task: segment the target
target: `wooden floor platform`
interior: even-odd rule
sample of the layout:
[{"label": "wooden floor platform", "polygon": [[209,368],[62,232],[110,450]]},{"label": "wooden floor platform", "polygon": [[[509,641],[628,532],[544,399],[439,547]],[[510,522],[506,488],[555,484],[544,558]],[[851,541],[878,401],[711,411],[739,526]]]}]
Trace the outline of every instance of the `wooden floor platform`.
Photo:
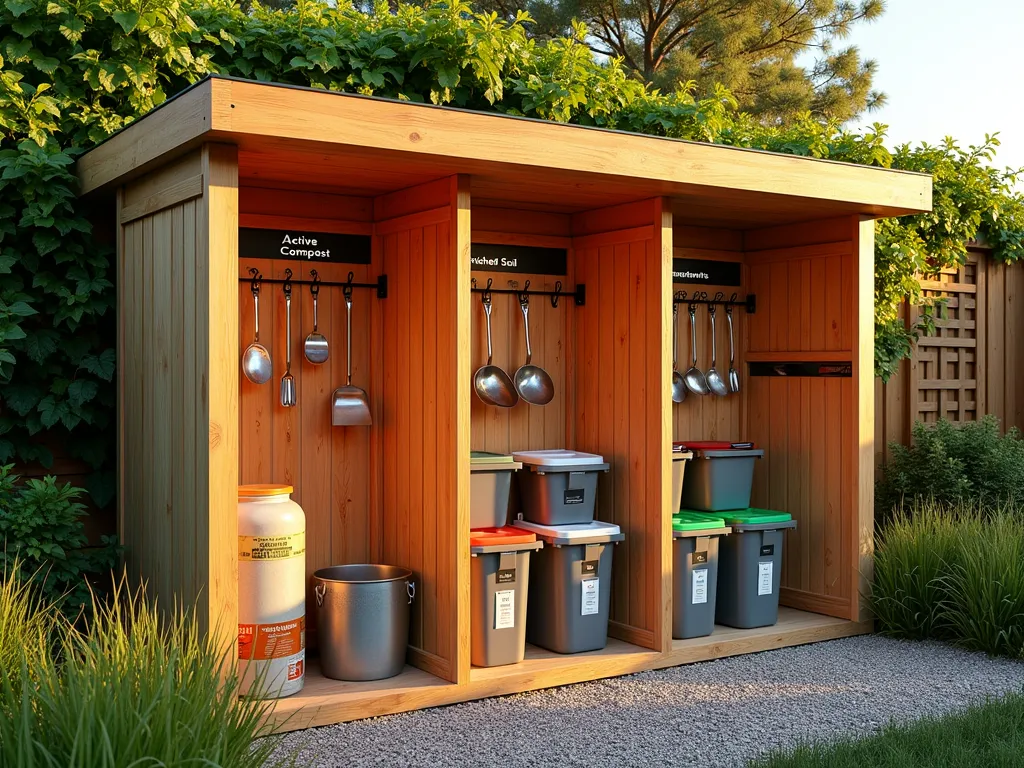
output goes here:
[{"label": "wooden floor platform", "polygon": [[605,649],[581,654],[561,655],[528,645],[523,663],[508,666],[472,669],[469,682],[462,686],[444,681],[419,669],[407,666],[400,675],[386,680],[358,683],[329,680],[321,674],[316,658],[309,661],[304,691],[276,703],[272,718],[280,730],[287,731],[556,686],[656,669],[862,634],[870,632],[871,625],[780,607],[779,623],[772,627],[744,630],[718,626],[710,637],[674,641],[671,651],[660,653],[611,639]]}]

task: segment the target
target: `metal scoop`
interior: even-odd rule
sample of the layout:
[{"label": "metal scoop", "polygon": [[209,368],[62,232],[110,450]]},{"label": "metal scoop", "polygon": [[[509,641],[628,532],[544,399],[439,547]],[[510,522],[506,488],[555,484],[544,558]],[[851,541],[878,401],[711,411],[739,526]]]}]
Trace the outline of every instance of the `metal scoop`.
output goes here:
[{"label": "metal scoop", "polygon": [[513,407],[519,399],[514,383],[505,371],[501,368],[492,364],[491,303],[491,297],[489,293],[484,293],[482,300],[486,317],[487,343],[487,363],[478,369],[474,376],[474,389],[480,400],[489,405],[504,407]]},{"label": "metal scoop", "polygon": [[729,393],[725,382],[722,378],[716,367],[716,308],[714,304],[709,305],[709,314],[711,322],[711,367],[707,372],[705,377],[709,388],[712,393],[719,396],[725,396]]},{"label": "metal scoop", "polygon": [[328,342],[325,336],[318,332],[318,322],[317,311],[318,295],[320,288],[319,282],[320,280],[316,270],[312,270],[313,282],[310,287],[313,303],[313,330],[306,338],[304,344],[304,356],[311,364],[318,365],[327,361],[329,356],[329,349]]},{"label": "metal scoop", "polygon": [[351,340],[351,331],[352,287],[344,287],[344,294],[347,317],[346,340],[347,362],[347,382],[345,386],[337,388],[333,393],[332,414],[332,426],[367,426],[372,424],[372,417],[370,412],[367,393],[362,389],[352,385]]},{"label": "metal scoop", "polygon": [[520,305],[524,320],[526,344],[526,359],[524,365],[517,370],[514,380],[516,389],[523,400],[533,405],[545,405],[553,399],[554,393],[552,380],[543,368],[531,364],[532,354],[530,343],[528,317],[529,299],[528,294],[523,293],[520,298]]},{"label": "metal scoop", "polygon": [[682,375],[677,371],[678,343],[677,333],[678,317],[678,306],[673,302],[673,367],[671,379],[671,398],[674,403],[680,403],[684,401],[686,393],[686,386]]},{"label": "metal scoop", "polygon": [[703,373],[697,366],[697,353],[696,344],[695,321],[696,305],[690,304],[689,310],[691,337],[692,362],[691,366],[684,375],[684,380],[688,389],[695,394],[701,395],[705,395],[709,394],[709,389],[707,381]]},{"label": "metal scoop", "polygon": [[263,384],[270,380],[272,373],[272,362],[269,352],[259,341],[259,316],[258,301],[260,289],[258,280],[254,278],[252,289],[254,301],[254,340],[244,351],[242,357],[242,369],[246,378],[255,384]]},{"label": "metal scoop", "polygon": [[291,275],[291,270],[286,271],[288,280],[284,283],[284,291],[286,302],[286,370],[281,380],[280,389],[281,406],[286,407],[294,407],[297,402],[296,385],[290,370],[291,360],[291,306],[292,286],[290,281]]}]

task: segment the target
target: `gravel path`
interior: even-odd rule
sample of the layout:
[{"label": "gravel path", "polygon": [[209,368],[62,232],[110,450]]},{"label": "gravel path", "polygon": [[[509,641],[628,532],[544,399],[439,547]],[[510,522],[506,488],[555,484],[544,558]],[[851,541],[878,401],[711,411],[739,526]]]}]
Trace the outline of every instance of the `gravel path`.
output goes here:
[{"label": "gravel path", "polygon": [[474,766],[544,766],[598,768],[605,766],[737,766],[771,748],[843,734],[869,734],[893,719],[906,720],[958,710],[975,701],[1024,687],[1024,664],[931,643],[913,643],[872,636],[864,636],[487,700],[304,731],[285,736],[281,750],[298,756],[298,764],[321,768],[369,766]]}]

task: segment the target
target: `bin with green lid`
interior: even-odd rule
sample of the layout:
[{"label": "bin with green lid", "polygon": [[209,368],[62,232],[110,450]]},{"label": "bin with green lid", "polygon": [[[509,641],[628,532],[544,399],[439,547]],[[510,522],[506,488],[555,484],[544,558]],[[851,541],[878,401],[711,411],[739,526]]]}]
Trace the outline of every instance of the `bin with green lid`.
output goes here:
[{"label": "bin with green lid", "polygon": [[521,469],[522,464],[514,460],[513,456],[479,451],[471,451],[470,458],[470,529],[497,528],[506,525],[512,476],[515,471]]},{"label": "bin with green lid", "polygon": [[711,635],[715,624],[719,553],[719,539],[729,534],[730,530],[723,518],[710,514],[702,514],[684,510],[673,516],[673,639],[686,639]]},{"label": "bin with green lid", "polygon": [[716,613],[716,623],[743,629],[775,625],[778,620],[779,592],[785,530],[797,527],[789,513],[763,509],[749,508],[744,510],[716,513],[733,531],[721,544],[719,550],[718,595]]}]

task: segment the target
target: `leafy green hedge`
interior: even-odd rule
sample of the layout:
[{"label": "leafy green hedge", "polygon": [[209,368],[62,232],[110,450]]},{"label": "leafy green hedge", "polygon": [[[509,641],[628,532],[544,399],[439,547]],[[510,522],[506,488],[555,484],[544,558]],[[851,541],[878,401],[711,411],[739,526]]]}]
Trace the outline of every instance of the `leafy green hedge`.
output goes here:
[{"label": "leafy green hedge", "polygon": [[289,11],[271,11],[255,6],[248,14],[226,0],[5,0],[0,7],[0,381],[4,386],[0,418],[0,461],[52,458],[37,436],[47,431],[98,471],[89,488],[101,506],[111,495],[114,351],[112,251],[92,235],[87,211],[74,198],[73,160],[79,153],[209,72],[463,107],[933,173],[936,179],[936,212],[878,225],[876,256],[876,370],[886,377],[909,351],[913,335],[898,318],[898,304],[906,294],[918,295],[914,273],[962,260],[965,240],[980,235],[994,245],[996,259],[1015,260],[1024,253],[1024,203],[1009,194],[1009,179],[982,165],[996,141],[966,152],[952,146],[887,151],[880,126],[859,136],[805,117],[792,127],[765,127],[736,112],[733,97],[723,89],[697,101],[685,85],[673,93],[658,92],[631,78],[617,62],[597,63],[579,37],[538,43],[526,35],[527,16],[508,24],[491,15],[473,14],[465,4],[381,7],[362,14],[342,0],[336,9],[319,0],[301,0]]}]

